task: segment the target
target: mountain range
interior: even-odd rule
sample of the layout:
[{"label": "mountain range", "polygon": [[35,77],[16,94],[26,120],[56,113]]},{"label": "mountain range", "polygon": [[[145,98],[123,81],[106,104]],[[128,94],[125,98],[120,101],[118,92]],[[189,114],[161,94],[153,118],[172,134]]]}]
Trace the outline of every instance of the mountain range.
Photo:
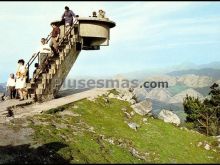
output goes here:
[{"label": "mountain range", "polygon": [[175,76],[181,76],[189,74],[193,74],[199,76],[207,76],[216,80],[219,80],[220,78],[220,69],[207,68],[204,68],[200,69],[191,69],[187,70],[173,71],[169,73],[167,73],[168,75]]}]

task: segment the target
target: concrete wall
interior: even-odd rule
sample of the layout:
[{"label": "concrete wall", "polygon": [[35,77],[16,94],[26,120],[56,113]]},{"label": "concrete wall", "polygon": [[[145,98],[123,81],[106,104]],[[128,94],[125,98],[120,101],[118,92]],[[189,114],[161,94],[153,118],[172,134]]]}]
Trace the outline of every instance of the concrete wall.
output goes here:
[{"label": "concrete wall", "polygon": [[62,84],[66,78],[68,74],[76,60],[80,52],[81,51],[76,51],[76,47],[74,46],[70,51],[67,56],[63,60],[61,65],[59,65],[59,69],[57,70],[55,75],[53,75],[53,77],[50,82],[50,84],[43,92],[42,99],[45,100],[49,100],[55,97],[62,85]]}]

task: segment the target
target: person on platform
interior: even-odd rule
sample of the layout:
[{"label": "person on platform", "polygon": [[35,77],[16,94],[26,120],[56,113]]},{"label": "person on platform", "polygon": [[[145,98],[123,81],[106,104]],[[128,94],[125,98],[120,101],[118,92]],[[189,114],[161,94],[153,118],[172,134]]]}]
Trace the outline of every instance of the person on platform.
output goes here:
[{"label": "person on platform", "polygon": [[64,20],[66,29],[68,30],[69,27],[73,25],[73,23],[77,22],[76,21],[76,17],[75,13],[71,10],[70,10],[68,6],[65,6],[65,11],[62,16],[62,20]]}]

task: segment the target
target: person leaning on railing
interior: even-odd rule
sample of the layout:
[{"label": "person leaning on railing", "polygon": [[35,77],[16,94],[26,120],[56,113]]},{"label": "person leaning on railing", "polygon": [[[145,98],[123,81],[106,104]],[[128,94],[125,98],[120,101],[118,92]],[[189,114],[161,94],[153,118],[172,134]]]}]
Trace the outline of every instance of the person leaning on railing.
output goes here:
[{"label": "person leaning on railing", "polygon": [[39,53],[40,53],[40,58],[39,63],[40,61],[40,66],[42,66],[45,62],[46,58],[49,56],[51,56],[51,48],[48,43],[47,43],[45,38],[42,38],[41,41],[41,45]]}]

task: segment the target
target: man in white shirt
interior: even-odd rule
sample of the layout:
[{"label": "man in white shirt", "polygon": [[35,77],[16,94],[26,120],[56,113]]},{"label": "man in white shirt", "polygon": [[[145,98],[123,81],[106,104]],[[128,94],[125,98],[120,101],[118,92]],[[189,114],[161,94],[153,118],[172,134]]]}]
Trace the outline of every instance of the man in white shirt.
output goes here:
[{"label": "man in white shirt", "polygon": [[42,38],[41,41],[40,56],[40,65],[41,65],[45,62],[46,58],[46,57],[51,55],[51,46],[50,48],[49,44],[46,43],[46,39],[44,38]]},{"label": "man in white shirt", "polygon": [[11,99],[15,98],[15,93],[16,95],[15,89],[16,81],[13,73],[11,74],[10,75],[10,76],[7,82],[7,86],[6,84],[7,88],[7,90],[8,94]]}]

